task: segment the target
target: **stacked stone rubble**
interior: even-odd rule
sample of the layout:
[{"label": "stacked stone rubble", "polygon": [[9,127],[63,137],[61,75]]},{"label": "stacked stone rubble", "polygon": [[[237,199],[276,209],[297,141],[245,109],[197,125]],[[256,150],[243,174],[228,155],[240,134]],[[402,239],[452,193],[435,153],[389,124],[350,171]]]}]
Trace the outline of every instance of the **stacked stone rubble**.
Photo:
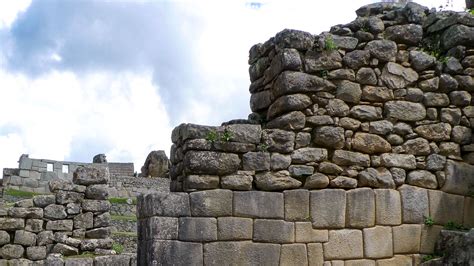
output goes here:
[{"label": "stacked stone rubble", "polygon": [[56,253],[66,256],[77,255],[87,251],[102,255],[113,254],[112,248],[112,241],[110,237],[110,216],[109,212],[110,204],[107,199],[109,174],[107,167],[79,167],[74,173],[73,182],[57,179],[50,181],[50,190],[55,194],[47,195],[38,195],[33,198],[20,201],[15,203],[14,207],[0,209],[0,233],[1,237],[0,250],[1,262],[20,263],[41,265],[47,260],[62,260],[51,254]]}]

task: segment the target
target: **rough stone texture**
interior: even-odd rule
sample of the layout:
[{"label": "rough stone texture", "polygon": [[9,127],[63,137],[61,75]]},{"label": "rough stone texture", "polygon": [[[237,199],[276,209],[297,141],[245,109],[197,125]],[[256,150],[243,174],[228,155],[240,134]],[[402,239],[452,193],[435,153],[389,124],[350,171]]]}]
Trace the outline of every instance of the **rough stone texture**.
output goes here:
[{"label": "rough stone texture", "polygon": [[198,243],[176,241],[174,240],[161,240],[159,241],[153,241],[152,244],[146,254],[147,258],[144,258],[138,255],[138,264],[141,265],[147,261],[156,261],[158,265],[169,265],[173,264],[180,265],[203,265],[203,253],[202,244]]},{"label": "rough stone texture", "polygon": [[446,180],[444,184],[441,188],[441,190],[448,193],[464,195],[469,195],[470,191],[474,186],[474,179],[471,178],[474,171],[474,166],[466,163],[453,161],[449,159],[446,166]]},{"label": "rough stone texture", "polygon": [[420,224],[403,224],[392,228],[393,238],[393,250],[395,254],[405,253],[412,254],[420,252],[421,226]]},{"label": "rough stone texture", "polygon": [[250,218],[226,217],[220,217],[217,219],[218,225],[217,232],[218,240],[248,240],[252,239],[253,229],[253,220]]},{"label": "rough stone texture", "polygon": [[308,220],[309,216],[309,200],[310,192],[307,190],[291,190],[283,192],[284,196],[285,221],[301,221]]},{"label": "rough stone texture", "polygon": [[[255,179],[255,183],[257,188],[261,190],[269,191],[289,189],[294,189],[299,187],[303,184],[296,179],[295,179],[290,176],[290,172],[294,172],[290,167],[289,171],[267,172],[256,174]],[[296,176],[306,175],[305,170],[307,169],[301,169],[299,174],[297,169],[293,174]],[[310,171],[309,176],[312,172],[312,167],[307,167]]]},{"label": "rough stone texture", "polygon": [[[244,242],[214,242],[204,245],[204,265],[277,265],[279,264],[281,245],[276,244]],[[186,266],[190,264],[182,264]],[[201,265],[203,265],[201,261]]]},{"label": "rough stone texture", "polygon": [[416,171],[411,171],[407,176],[407,183],[411,185],[427,188],[432,189],[436,189],[438,186],[437,180],[435,175],[428,171],[424,170],[414,170]]},{"label": "rough stone texture", "polygon": [[403,223],[424,223],[424,219],[429,216],[429,202],[427,190],[422,188],[414,187],[416,186],[403,185],[398,189],[400,193],[402,206],[402,217]]},{"label": "rough stone texture", "polygon": [[426,254],[430,254],[434,253],[434,251],[435,245],[439,238],[440,233],[443,227],[441,226],[435,225],[429,226],[423,225],[421,230],[420,251],[421,253]]},{"label": "rough stone texture", "polygon": [[375,226],[377,227],[367,228],[363,228],[364,250],[364,254],[366,258],[372,258],[376,259],[378,258],[393,257],[392,227],[382,226]]},{"label": "rough stone texture", "polygon": [[416,161],[415,156],[411,155],[399,154],[390,153],[386,153],[381,155],[381,162],[383,166],[388,167],[394,167],[406,169],[415,169],[416,167]]},{"label": "rough stone texture", "polygon": [[401,224],[401,215],[402,217],[401,202],[400,195],[398,191],[389,189],[374,189],[375,194],[376,208],[376,225],[397,225]]},{"label": "rough stone texture", "polygon": [[253,240],[258,242],[279,243],[293,243],[295,235],[294,224],[295,223],[278,220],[256,219],[254,222]]},{"label": "rough stone texture", "polygon": [[160,150],[156,150],[158,151],[151,151],[148,155],[145,161],[143,166],[141,167],[141,171],[140,176],[147,177],[166,177],[166,175],[169,170],[169,161],[164,151]]},{"label": "rough stone texture", "polygon": [[191,214],[194,216],[208,216],[213,217],[228,216],[232,216],[232,191],[228,190],[211,190],[209,191],[202,191],[194,192],[189,194],[190,200]]},{"label": "rough stone texture", "polygon": [[179,229],[178,236],[179,240],[200,242],[201,241],[217,241],[217,220],[214,218],[192,217],[180,217],[179,220]]},{"label": "rough stone texture", "polygon": [[375,196],[373,190],[369,188],[360,188],[351,190],[346,193],[346,199],[347,203],[346,208],[346,227],[353,228],[362,228],[374,226],[375,222]]},{"label": "rough stone texture", "polygon": [[353,139],[352,145],[353,149],[366,153],[371,154],[378,153],[391,152],[391,145],[383,138],[379,136],[374,134],[362,133],[356,133]]},{"label": "rough stone texture", "polygon": [[221,175],[228,174],[232,173],[238,170],[241,162],[239,158],[236,154],[222,153],[206,151],[190,151],[186,153],[184,159],[185,163],[189,171],[199,174],[212,174]]},{"label": "rough stone texture", "polygon": [[336,150],[333,155],[332,160],[336,164],[344,166],[355,165],[364,167],[368,167],[370,164],[370,159],[369,155],[361,153],[348,151],[344,150]]},{"label": "rough stone texture", "polygon": [[313,229],[311,222],[295,222],[295,242],[309,243],[312,242],[327,242],[328,240],[328,230],[323,230]]},{"label": "rough stone texture", "polygon": [[234,192],[233,208],[234,216],[242,217],[257,218],[269,218],[284,219],[284,200],[283,193],[252,191],[248,192]]},{"label": "rough stone texture", "polygon": [[308,265],[307,252],[306,245],[302,244],[284,244],[281,248],[280,259],[279,264],[282,265]]},{"label": "rough stone texture", "polygon": [[367,168],[367,169],[359,173],[358,178],[358,186],[367,186],[377,188],[395,188],[395,184],[391,172],[385,168]]},{"label": "rough stone texture", "polygon": [[321,243],[309,243],[311,244],[307,244],[308,259],[309,265],[323,265],[324,262],[323,247]]},{"label": "rough stone texture", "polygon": [[314,228],[345,228],[346,202],[346,194],[344,190],[340,189],[330,189],[332,190],[311,191],[310,198],[310,212],[313,225]]},{"label": "rough stone texture", "polygon": [[426,110],[423,105],[419,103],[415,103],[404,101],[390,101],[385,104],[384,108],[384,112],[387,117],[392,118],[403,121],[418,121],[424,119],[426,115]]},{"label": "rough stone texture", "polygon": [[428,191],[429,198],[429,202],[430,216],[435,222],[437,224],[443,225],[449,222],[453,222],[458,224],[462,224],[463,220],[464,202],[464,196],[450,194],[440,191],[432,190]]},{"label": "rough stone texture", "polygon": [[324,253],[324,260],[341,259],[352,259],[363,258],[363,242],[362,231],[358,230],[343,229],[341,230],[329,230],[329,241],[323,244],[325,252]]},{"label": "rough stone texture", "polygon": [[414,70],[410,68],[406,68],[398,64],[392,62],[388,62],[385,66],[382,71],[381,79],[388,88],[393,89],[398,89],[403,88],[412,83],[418,79],[418,74]]}]

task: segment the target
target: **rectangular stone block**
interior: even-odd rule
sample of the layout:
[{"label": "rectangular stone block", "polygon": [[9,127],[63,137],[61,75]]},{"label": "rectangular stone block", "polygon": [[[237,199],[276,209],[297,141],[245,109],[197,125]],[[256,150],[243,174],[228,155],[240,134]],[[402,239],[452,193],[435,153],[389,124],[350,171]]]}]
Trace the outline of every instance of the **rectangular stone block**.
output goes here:
[{"label": "rectangular stone block", "polygon": [[256,219],[254,222],[253,240],[258,242],[281,243],[293,243],[295,234],[294,227],[294,223],[280,220],[276,220]]},{"label": "rectangular stone block", "polygon": [[402,217],[401,204],[400,193],[396,190],[390,189],[375,189],[376,211],[376,225],[401,225],[401,215]]},{"label": "rectangular stone block", "polygon": [[318,228],[345,228],[346,200],[346,192],[341,189],[327,189],[329,190],[311,191],[310,200],[310,210],[313,227]]},{"label": "rectangular stone block", "polygon": [[421,224],[401,224],[403,225],[392,227],[393,240],[394,252],[396,254],[410,254],[419,253],[420,251],[421,228]]},{"label": "rectangular stone block", "polygon": [[324,256],[323,247],[321,243],[309,243],[307,245],[308,259],[309,265],[313,265],[320,266],[324,264]]},{"label": "rectangular stone block", "polygon": [[372,259],[380,258],[393,257],[392,227],[380,226],[369,228],[363,228],[364,248],[364,253],[366,258],[374,258]]},{"label": "rectangular stone block", "polygon": [[474,171],[474,165],[471,165],[464,162],[457,162],[452,160],[448,160],[446,167],[446,180],[444,184],[441,188],[442,191],[449,193],[463,195],[467,195],[472,192],[472,188],[474,188],[474,179],[472,178]]},{"label": "rectangular stone block", "polygon": [[323,244],[324,250],[324,260],[335,260],[354,259],[358,259],[363,258],[363,241],[362,230],[341,229],[343,230],[329,230],[329,241]]},{"label": "rectangular stone block", "polygon": [[173,240],[156,240],[151,242],[150,248],[146,255],[147,255],[146,263],[142,264],[140,261],[140,265],[194,265],[198,266],[203,265],[203,248],[201,243],[184,242]]},{"label": "rectangular stone block", "polygon": [[285,244],[281,246],[280,259],[279,265],[286,266],[297,266],[299,265],[304,266],[308,265],[307,252],[306,245],[304,244]]},{"label": "rectangular stone block", "polygon": [[249,241],[244,241],[234,242],[231,241],[227,242],[213,242],[204,245],[204,265],[214,265],[218,266],[223,265],[278,265],[279,263],[281,245],[277,244],[261,243],[253,243]]},{"label": "rectangular stone block", "polygon": [[353,228],[360,228],[371,227],[375,225],[375,194],[371,188],[359,188],[347,191],[346,196],[347,197],[346,202],[347,203],[346,208],[346,227]]},{"label": "rectangular stone block", "polygon": [[73,220],[57,220],[53,221],[48,221],[46,224],[46,230],[61,231],[72,231],[73,229]]},{"label": "rectangular stone block", "polygon": [[143,229],[145,230],[145,240],[151,240],[155,239],[164,240],[171,240],[178,239],[178,218],[170,217],[150,217],[147,221],[146,225]]},{"label": "rectangular stone block", "polygon": [[429,203],[430,217],[434,220],[435,224],[443,225],[451,221],[461,225],[463,221],[464,201],[464,197],[460,195],[449,194],[442,191],[436,190],[428,190],[429,199]]},{"label": "rectangular stone block", "polygon": [[251,191],[245,191],[243,192],[234,192],[233,202],[233,206],[234,216],[246,217],[255,218],[267,218],[284,219],[284,200],[283,193],[275,192]]},{"label": "rectangular stone block", "polygon": [[25,226],[25,220],[20,218],[0,218],[0,230],[4,230],[8,231],[12,230],[23,229]]},{"label": "rectangular stone block", "polygon": [[429,216],[429,205],[428,194],[426,189],[407,185],[403,185],[398,189],[401,197],[402,209],[402,223],[417,223],[421,224],[424,223],[424,219]]},{"label": "rectangular stone block", "polygon": [[362,259],[360,260],[346,260],[344,266],[375,266],[376,264],[375,260]]},{"label": "rectangular stone block", "polygon": [[203,217],[207,216],[211,217],[228,216],[232,216],[232,210],[233,194],[231,190],[216,189],[216,190],[199,191],[191,193],[189,195],[191,211],[192,216],[198,216]]},{"label": "rectangular stone block", "polygon": [[253,232],[253,220],[250,218],[228,217],[220,217],[216,219],[218,224],[217,230],[218,240],[251,240]]},{"label": "rectangular stone block", "polygon": [[309,190],[301,190],[290,190],[284,191],[285,215],[285,220],[290,221],[309,221],[310,217],[309,212]]},{"label": "rectangular stone block", "polygon": [[394,265],[401,266],[409,266],[413,265],[412,258],[411,256],[403,255],[396,255],[392,258],[379,260],[376,261],[377,265],[378,266],[396,266]]},{"label": "rectangular stone block", "polygon": [[420,253],[427,254],[433,254],[434,252],[434,248],[437,240],[439,239],[440,233],[443,227],[441,226],[436,225],[430,226],[422,225],[421,232],[420,249]]},{"label": "rectangular stone block", "polygon": [[169,193],[165,192],[155,192],[157,193],[152,193],[141,196],[138,197],[137,210],[137,214],[139,218],[142,218],[154,216],[163,216],[174,217],[191,216],[189,198],[188,193],[183,193],[173,192]]},{"label": "rectangular stone block", "polygon": [[300,243],[323,242],[327,242],[328,240],[328,230],[321,229],[321,230],[317,229],[313,229],[312,224],[311,222],[295,222],[295,241]]},{"label": "rectangular stone block", "polygon": [[210,241],[217,241],[217,218],[189,217],[181,217],[179,219],[178,240],[189,241],[203,242]]},{"label": "rectangular stone block", "polygon": [[472,197],[465,197],[464,202],[464,216],[463,220],[464,226],[469,227],[474,227],[474,198]]}]

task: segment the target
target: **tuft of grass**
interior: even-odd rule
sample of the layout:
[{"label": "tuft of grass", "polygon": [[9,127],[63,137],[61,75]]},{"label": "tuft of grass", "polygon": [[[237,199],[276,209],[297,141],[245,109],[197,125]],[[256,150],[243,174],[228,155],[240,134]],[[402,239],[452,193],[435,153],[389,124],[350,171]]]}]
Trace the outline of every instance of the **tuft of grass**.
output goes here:
[{"label": "tuft of grass", "polygon": [[232,132],[228,131],[229,130],[225,129],[221,137],[221,140],[227,142],[229,142],[233,136]]},{"label": "tuft of grass", "polygon": [[469,229],[465,227],[461,224],[459,224],[453,221],[448,221],[444,226],[445,229],[450,230],[467,230]]},{"label": "tuft of grass", "polygon": [[9,195],[9,196],[27,198],[32,198],[37,195],[43,195],[40,193],[33,192],[18,190],[9,188],[9,189],[4,190],[4,195]]},{"label": "tuft of grass", "polygon": [[127,216],[115,215],[111,215],[111,219],[117,221],[137,221],[137,217],[135,216]]},{"label": "tuft of grass", "polygon": [[121,254],[122,253],[124,249],[123,245],[122,245],[118,243],[114,243],[112,244],[112,248],[117,254]]},{"label": "tuft of grass", "polygon": [[109,198],[109,202],[113,204],[129,204],[129,206],[131,201],[131,205],[136,205],[137,203],[137,199],[135,198],[120,198],[116,197],[118,198]]},{"label": "tuft of grass", "polygon": [[114,236],[131,237],[136,237],[138,236],[136,232],[131,232],[119,231],[117,232],[112,232],[113,237]]},{"label": "tuft of grass", "polygon": [[264,143],[260,143],[257,147],[258,151],[263,152],[267,152],[268,150],[268,145]]},{"label": "tuft of grass", "polygon": [[334,41],[332,37],[333,36],[328,35],[325,39],[324,41],[325,45],[324,50],[331,51],[333,51],[337,49],[337,46]]},{"label": "tuft of grass", "polygon": [[206,136],[206,140],[212,143],[218,140],[219,137],[217,132],[214,130],[212,130],[208,132]]},{"label": "tuft of grass", "polygon": [[424,224],[430,227],[434,225],[434,219],[433,221],[432,217],[426,217],[424,221]]}]

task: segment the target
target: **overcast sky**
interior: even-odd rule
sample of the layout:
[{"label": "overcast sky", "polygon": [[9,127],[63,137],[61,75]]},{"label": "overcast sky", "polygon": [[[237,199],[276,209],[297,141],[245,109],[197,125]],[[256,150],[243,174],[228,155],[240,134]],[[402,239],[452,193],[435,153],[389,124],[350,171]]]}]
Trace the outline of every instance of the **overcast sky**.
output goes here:
[{"label": "overcast sky", "polygon": [[[234,118],[246,118],[250,112],[249,105],[248,50],[253,44],[265,41],[285,28],[301,29],[316,34],[329,30],[332,25],[346,23],[354,19],[356,8],[374,1],[368,0],[294,1],[264,0],[255,5],[250,1],[114,1],[17,0],[0,2],[0,167],[16,167],[19,156],[25,152],[33,158],[90,162],[96,153],[105,153],[109,161],[134,162],[138,172],[150,150],[164,150],[169,155],[171,129],[183,122],[215,125]],[[437,6],[446,0],[418,1],[424,5]],[[454,0],[454,8],[461,9],[464,5],[464,0]]]}]

